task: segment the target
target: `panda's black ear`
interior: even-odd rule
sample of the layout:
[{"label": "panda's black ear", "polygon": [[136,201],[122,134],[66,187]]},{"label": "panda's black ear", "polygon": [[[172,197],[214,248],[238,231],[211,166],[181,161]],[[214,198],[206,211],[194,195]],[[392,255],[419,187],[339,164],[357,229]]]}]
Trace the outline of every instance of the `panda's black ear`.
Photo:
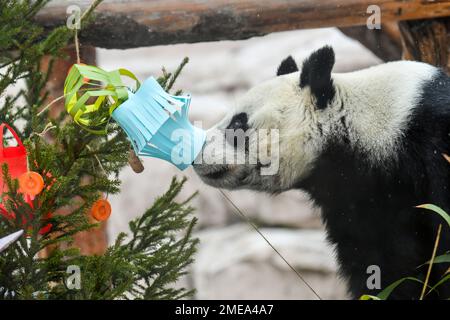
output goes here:
[{"label": "panda's black ear", "polygon": [[287,58],[283,60],[278,68],[277,72],[277,76],[283,75],[291,73],[296,72],[299,70],[297,65],[295,61],[292,57],[293,56],[288,56]]},{"label": "panda's black ear", "polygon": [[300,78],[300,87],[303,88],[309,86],[313,95],[315,96],[317,103],[317,107],[321,109],[325,108],[335,95],[335,90],[331,76],[331,72],[335,62],[335,55],[331,46],[325,46],[324,47],[314,52],[304,61]]}]

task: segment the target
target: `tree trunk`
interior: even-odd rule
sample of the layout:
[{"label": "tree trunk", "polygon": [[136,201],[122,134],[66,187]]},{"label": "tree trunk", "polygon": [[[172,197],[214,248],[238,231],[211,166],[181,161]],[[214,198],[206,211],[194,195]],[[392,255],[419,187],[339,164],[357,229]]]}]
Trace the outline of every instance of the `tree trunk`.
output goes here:
[{"label": "tree trunk", "polygon": [[[70,57],[67,59],[57,59],[53,61],[54,65],[45,89],[49,92],[48,103],[57,98],[63,95],[63,91],[65,79],[70,68],[76,61],[75,47],[71,46],[65,49],[65,53]],[[90,255],[103,254],[107,247],[106,221],[100,223],[100,227],[91,229],[87,231],[78,233],[74,237],[74,241],[73,245],[80,248],[81,254],[86,255]],[[95,48],[91,46],[81,46],[80,51],[81,62],[91,65],[96,65],[96,55]],[[60,100],[51,106],[49,112],[50,118],[58,118],[61,112],[67,113],[64,106],[64,100]],[[47,70],[51,57],[47,56],[43,58],[41,66],[43,70]],[[69,208],[59,210],[54,214],[69,214],[73,208]],[[45,137],[51,141],[51,132]],[[44,251],[43,255],[45,256],[48,253]],[[92,219],[89,215],[89,219]]]}]

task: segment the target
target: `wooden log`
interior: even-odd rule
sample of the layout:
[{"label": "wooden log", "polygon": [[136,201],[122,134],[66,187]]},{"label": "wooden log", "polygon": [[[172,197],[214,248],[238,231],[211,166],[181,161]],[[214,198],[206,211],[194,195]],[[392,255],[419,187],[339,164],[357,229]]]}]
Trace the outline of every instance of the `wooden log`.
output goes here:
[{"label": "wooden log", "polygon": [[130,166],[135,173],[141,173],[144,171],[144,167],[142,162],[138,156],[136,154],[132,148],[130,148],[128,155],[128,162]]},{"label": "wooden log", "polygon": [[[235,40],[264,35],[273,32],[306,28],[364,25],[371,14],[366,12],[369,5],[378,5],[381,9],[381,23],[393,21],[450,16],[450,1],[427,1],[413,0],[409,1],[385,0],[289,0],[282,1],[270,0],[151,0],[105,0],[96,10],[94,22],[80,33],[80,40],[84,43],[106,48],[130,48],[134,47],[222,40]],[[37,21],[46,28],[52,28],[66,23],[68,4],[76,4],[84,11],[91,1],[79,0],[77,1],[53,1],[37,14]]]},{"label": "wooden log", "polygon": [[414,60],[426,62],[443,68],[450,75],[450,18],[440,18],[442,19],[417,20],[401,22],[399,25],[403,41],[403,55],[404,59]]}]

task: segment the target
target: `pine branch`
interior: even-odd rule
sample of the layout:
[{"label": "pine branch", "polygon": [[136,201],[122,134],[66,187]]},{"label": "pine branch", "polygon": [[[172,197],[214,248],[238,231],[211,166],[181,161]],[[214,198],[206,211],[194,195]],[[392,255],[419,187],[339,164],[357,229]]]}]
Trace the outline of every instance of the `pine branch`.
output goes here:
[{"label": "pine branch", "polygon": [[[2,3],[0,13],[0,63],[4,68],[0,80],[0,96],[4,96],[0,106],[0,122],[6,122],[14,127],[27,147],[29,170],[40,173],[44,180],[45,189],[31,202],[27,202],[18,190],[18,182],[10,177],[7,166],[2,166],[2,180],[9,189],[2,196],[2,205],[8,217],[0,214],[0,237],[23,228],[28,233],[0,254],[0,299],[171,299],[189,296],[192,292],[182,288],[176,289],[172,286],[185,272],[192,259],[198,241],[191,236],[196,220],[190,216],[193,210],[188,204],[191,197],[181,203],[175,200],[185,181],[173,180],[167,193],[155,201],[154,205],[139,218],[130,223],[131,235],[126,242],[124,235],[120,235],[113,246],[102,256],[81,256],[79,250],[71,246],[74,235],[98,226],[88,220],[89,210],[101,193],[115,194],[120,191],[119,171],[127,164],[127,155],[130,144],[121,128],[112,123],[108,137],[102,137],[83,131],[75,123],[66,121],[64,113],[56,119],[49,120],[47,112],[40,112],[47,98],[46,86],[53,66],[53,61],[46,70],[42,70],[40,62],[44,54],[61,59],[63,49],[74,34],[65,27],[56,28],[48,36],[44,36],[41,28],[33,23],[34,15],[49,1],[43,0],[31,1],[21,0]],[[82,271],[82,290],[70,290],[65,286],[66,270],[69,265],[78,265]],[[165,72],[161,78],[168,91],[172,86],[187,62],[186,58],[173,74]],[[13,95],[5,96],[6,89],[15,84],[20,78],[25,80],[26,88]],[[41,134],[51,123],[51,142]],[[89,21],[92,16],[88,12],[83,18]],[[46,250],[47,256],[38,257],[41,251]]]}]

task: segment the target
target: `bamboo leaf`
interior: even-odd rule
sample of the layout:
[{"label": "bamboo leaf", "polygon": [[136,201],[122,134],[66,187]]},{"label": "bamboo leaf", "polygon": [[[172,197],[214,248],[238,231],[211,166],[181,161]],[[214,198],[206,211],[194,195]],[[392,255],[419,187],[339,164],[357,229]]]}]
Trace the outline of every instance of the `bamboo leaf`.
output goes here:
[{"label": "bamboo leaf", "polygon": [[432,204],[424,204],[422,205],[416,206],[416,208],[421,208],[425,209],[430,210],[440,215],[447,223],[450,228],[450,216],[444,210],[437,206]]},{"label": "bamboo leaf", "polygon": [[427,295],[438,287],[443,284],[449,280],[450,280],[450,274],[448,274],[445,276],[437,283],[428,291]]},{"label": "bamboo leaf", "polygon": [[[439,263],[450,263],[450,252],[447,253],[436,257],[435,258],[432,264]],[[422,265],[421,266],[425,265],[430,263],[430,261],[428,261]]]},{"label": "bamboo leaf", "polygon": [[370,295],[363,295],[358,299],[361,300],[382,300],[376,296]]},{"label": "bamboo leaf", "polygon": [[381,292],[376,296],[380,299],[378,300],[388,300],[386,299],[390,296],[394,289],[395,289],[400,285],[407,280],[412,281],[418,282],[419,283],[423,283],[423,282],[413,277],[404,277],[406,278],[402,278],[396,281],[387,287]]}]

